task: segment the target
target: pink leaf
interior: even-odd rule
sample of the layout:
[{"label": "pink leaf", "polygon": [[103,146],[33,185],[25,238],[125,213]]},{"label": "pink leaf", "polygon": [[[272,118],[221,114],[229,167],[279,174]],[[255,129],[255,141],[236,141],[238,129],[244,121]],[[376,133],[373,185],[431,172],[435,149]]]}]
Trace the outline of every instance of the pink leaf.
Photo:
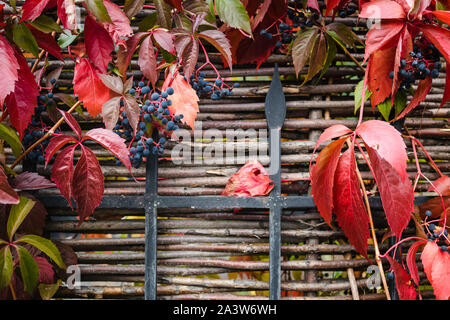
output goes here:
[{"label": "pink leaf", "polygon": [[341,150],[347,138],[342,138],[327,145],[319,154],[316,160],[316,164],[312,167],[311,174],[311,189],[314,201],[323,219],[331,226],[333,203],[333,188],[335,171],[338,163]]},{"label": "pink leaf", "polygon": [[389,261],[394,272],[396,288],[399,295],[400,300],[416,300],[417,294],[414,286],[411,280],[411,277],[403,267],[395,260],[391,256],[387,256],[388,261]]},{"label": "pink leaf", "polygon": [[0,106],[3,106],[4,101],[7,96],[13,91],[15,87],[15,83],[18,77],[19,64],[15,56],[14,51],[7,40],[2,36],[0,36],[0,55],[3,59],[0,59],[0,70],[2,70],[2,75],[0,78]]},{"label": "pink leaf", "polygon": [[61,20],[65,29],[73,30],[77,28],[77,18],[75,0],[58,0],[57,6],[58,6],[57,10],[57,14],[58,16]]},{"label": "pink leaf", "polygon": [[72,145],[65,148],[58,154],[53,164],[51,176],[51,180],[55,182],[57,187],[68,202],[70,206],[72,206],[71,201],[72,190],[73,168],[74,151],[78,145]]},{"label": "pink leaf", "polygon": [[430,192],[436,192],[436,188],[442,195],[443,196],[450,196],[450,177],[446,176],[443,176],[437,179],[438,180],[433,181],[433,186],[430,186],[428,190]]},{"label": "pink leaf", "polygon": [[154,51],[154,47],[152,42],[152,38],[149,36],[143,40],[139,53],[138,63],[141,70],[144,76],[151,81],[153,88],[158,78],[157,65],[156,56]]},{"label": "pink leaf", "polygon": [[402,118],[412,111],[414,109],[422,102],[425,100],[427,95],[431,89],[432,85],[432,78],[433,77],[429,76],[423,80],[420,81],[418,85],[415,93],[413,97],[408,105],[401,113],[396,119],[398,119]]},{"label": "pink leaf", "polygon": [[257,161],[253,160],[254,161],[249,161],[237,172],[231,176],[222,194],[225,196],[237,196],[241,197],[262,196],[269,194],[273,187],[272,181],[264,167]]},{"label": "pink leaf", "polygon": [[101,80],[94,69],[94,66],[86,58],[82,58],[80,62],[75,65],[74,80],[73,78],[74,88],[74,92],[78,95],[79,99],[83,101],[84,106],[93,117],[97,116],[101,112],[103,104],[110,99],[110,90]]},{"label": "pink leaf", "polygon": [[34,257],[34,258],[39,268],[39,282],[41,283],[50,284],[54,283],[54,272],[53,267],[46,258],[38,256]]},{"label": "pink leaf", "polygon": [[402,180],[402,181],[408,177],[406,170],[406,162],[408,159],[406,152],[406,146],[401,135],[394,127],[383,121],[377,120],[371,120],[361,123],[355,131],[364,141],[367,146],[377,151],[378,155],[389,163],[399,174]]},{"label": "pink leaf", "polygon": [[76,141],[72,136],[66,135],[57,135],[51,139],[46,149],[45,150],[45,166],[47,166],[52,157],[56,154],[56,152],[62,148],[65,145],[69,143],[75,143]]},{"label": "pink leaf", "polygon": [[385,49],[392,47],[397,45],[398,39],[404,26],[404,22],[400,21],[392,20],[393,21],[384,22],[382,21],[379,26],[371,28],[367,34],[364,61],[365,61],[369,58],[371,54],[378,50]]},{"label": "pink leaf", "polygon": [[111,152],[131,171],[131,164],[129,158],[129,153],[124,139],[120,137],[116,134],[113,131],[101,128],[97,128],[91,130],[87,132],[83,138],[83,141],[90,139],[96,141]]},{"label": "pink leaf", "polygon": [[114,44],[112,39],[107,31],[89,15],[85,18],[85,31],[84,31],[86,51],[89,57],[93,63],[98,69],[102,73],[106,73],[108,65],[112,60],[112,56],[111,54],[114,49]]},{"label": "pink leaf", "polygon": [[416,256],[417,252],[420,247],[424,246],[425,242],[421,241],[417,241],[409,248],[406,259],[408,268],[411,274],[411,277],[414,281],[417,286],[419,286],[419,277],[418,270],[416,262]]},{"label": "pink leaf", "polygon": [[15,177],[11,182],[12,187],[16,189],[23,190],[37,190],[45,188],[55,187],[56,185],[37,173],[33,172],[23,172]]},{"label": "pink leaf", "polygon": [[343,136],[353,132],[352,130],[345,126],[340,124],[336,125],[334,125],[324,130],[324,131],[320,136],[316,144],[315,148],[313,152],[314,154],[319,145],[326,141],[331,140],[335,138]]},{"label": "pink leaf", "polygon": [[157,44],[162,48],[170,53],[175,55],[176,54],[175,50],[174,41],[174,37],[168,30],[161,28],[157,28],[152,31],[152,34]]},{"label": "pink leaf", "polygon": [[65,122],[69,125],[76,134],[79,140],[81,139],[82,132],[80,126],[74,117],[69,113],[63,110],[59,109],[58,109],[64,118]]},{"label": "pink leaf", "polygon": [[368,259],[367,252],[369,233],[369,220],[363,202],[362,194],[356,172],[356,164],[354,156],[354,151],[351,147],[343,153],[338,162],[334,178],[333,203],[334,211],[338,222],[344,233],[350,242],[360,254]]},{"label": "pink leaf", "polygon": [[125,13],[121,10],[119,6],[115,4],[108,0],[104,0],[103,2],[112,21],[112,23],[103,23],[103,25],[110,34],[116,43],[120,37],[128,37],[132,35],[133,31],[130,25],[130,22],[128,18]]},{"label": "pink leaf", "polygon": [[77,206],[77,212],[80,219],[80,224],[92,214],[97,206],[101,203],[104,191],[104,179],[100,165],[94,153],[88,148],[82,145],[81,144],[82,154],[74,170],[72,185],[72,194]]},{"label": "pink leaf", "polygon": [[28,20],[33,20],[40,16],[43,11],[47,5],[49,1],[50,0],[26,0],[25,3],[22,8],[22,16],[20,22],[22,22]]},{"label": "pink leaf", "polygon": [[400,239],[402,231],[405,229],[411,217],[411,213],[414,212],[414,192],[410,179],[402,179],[399,173],[384,159],[378,154],[378,152],[366,145],[366,147],[374,173],[376,182],[379,189],[380,195],[389,226],[398,239]]},{"label": "pink leaf", "polygon": [[426,274],[428,279],[433,287],[434,293],[437,300],[448,300],[450,297],[450,253],[441,251],[435,242],[428,241],[422,253],[421,257],[424,268]]},{"label": "pink leaf", "polygon": [[406,15],[404,8],[396,2],[391,0],[373,0],[363,5],[359,14],[359,18],[376,19],[376,20],[383,19],[405,19]]},{"label": "pink leaf", "polygon": [[0,203],[3,204],[15,204],[19,203],[19,197],[15,190],[9,185],[7,177],[4,172],[2,167],[0,165]]}]

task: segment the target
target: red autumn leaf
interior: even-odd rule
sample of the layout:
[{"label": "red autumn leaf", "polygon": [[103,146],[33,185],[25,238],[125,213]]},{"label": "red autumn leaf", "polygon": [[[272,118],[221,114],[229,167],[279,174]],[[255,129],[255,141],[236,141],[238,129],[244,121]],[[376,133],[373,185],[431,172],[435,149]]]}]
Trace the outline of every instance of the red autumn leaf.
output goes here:
[{"label": "red autumn leaf", "polygon": [[16,189],[23,190],[37,190],[45,188],[55,187],[56,185],[37,173],[33,172],[23,172],[11,180],[11,186]]},{"label": "red autumn leaf", "polygon": [[49,2],[49,0],[26,0],[22,8],[22,16],[20,22],[22,22],[28,20],[33,20],[40,16],[43,11],[46,7]]},{"label": "red autumn leaf", "polygon": [[46,258],[38,256],[34,257],[39,269],[39,282],[41,283],[50,284],[54,283],[54,272],[53,267]]},{"label": "red autumn leaf", "polygon": [[64,59],[61,53],[61,49],[58,44],[55,40],[50,34],[42,32],[31,25],[27,23],[27,26],[30,30],[37,42],[40,48],[44,49],[46,51],[58,59],[62,61],[64,60]]},{"label": "red autumn leaf", "polygon": [[183,118],[182,121],[194,129],[195,120],[199,111],[198,103],[199,99],[195,90],[191,86],[177,70],[175,73],[169,72],[162,87],[162,91],[165,91],[168,87],[172,87],[174,90],[174,94],[169,97],[172,101],[172,105],[168,107],[171,113],[176,115],[183,114]]},{"label": "red autumn leaf", "polygon": [[135,98],[128,95],[124,95],[123,98],[125,110],[126,114],[134,133],[136,134],[140,119],[140,114],[141,110],[137,101]]},{"label": "red autumn leaf", "polygon": [[78,96],[79,100],[83,101],[84,106],[90,114],[94,117],[98,115],[101,112],[103,104],[110,99],[109,87],[105,86],[97,74],[92,64],[86,58],[82,58],[80,62],[75,65],[74,79],[73,80],[74,86],[74,91]]},{"label": "red autumn leaf", "polygon": [[7,107],[11,123],[17,130],[21,138],[22,138],[26,128],[31,121],[33,115],[37,97],[39,93],[36,81],[34,76],[31,72],[26,60],[20,52],[16,50],[15,56],[19,64],[18,74],[18,78],[15,84],[14,92],[9,95],[7,99]]},{"label": "red autumn leaf", "polygon": [[422,253],[421,257],[424,269],[428,279],[433,287],[433,290],[437,300],[446,300],[450,299],[450,255],[448,252],[444,252],[440,250],[436,243],[432,241],[428,241]]},{"label": "red autumn leaf", "polygon": [[151,36],[147,36],[143,41],[140,48],[139,53],[138,64],[144,76],[151,81],[153,88],[158,79],[157,62],[153,44]]},{"label": "red autumn leaf", "polygon": [[95,19],[88,15],[85,20],[85,27],[84,32],[86,51],[90,59],[97,68],[101,73],[106,73],[108,65],[112,60],[112,56],[111,54],[114,49],[114,44],[112,39],[108,32],[102,25],[95,21]]},{"label": "red autumn leaf", "polygon": [[416,300],[417,294],[410,275],[407,272],[398,262],[388,255],[387,258],[393,270],[395,277],[395,282],[397,291],[399,295],[400,300]]},{"label": "red autumn leaf", "polygon": [[340,124],[336,125],[333,125],[324,130],[324,131],[320,136],[316,143],[316,145],[313,152],[314,154],[319,145],[324,142],[353,132],[352,130],[345,126]]},{"label": "red autumn leaf", "polygon": [[395,1],[389,0],[374,0],[363,4],[359,14],[359,18],[376,19],[405,19],[406,15],[404,8],[400,4]]},{"label": "red autumn leaf", "polygon": [[442,100],[440,106],[441,107],[447,102],[450,100],[450,68],[446,68],[446,74],[445,87]]},{"label": "red autumn leaf", "polygon": [[91,215],[101,202],[104,191],[104,179],[100,165],[94,153],[88,148],[82,145],[81,144],[82,154],[74,170],[72,182],[72,194],[77,206],[77,212],[80,219],[80,223],[86,219]]},{"label": "red autumn leaf", "polygon": [[227,65],[232,71],[232,57],[230,44],[224,33],[218,30],[204,30],[198,34],[199,38],[203,38],[215,47],[221,54],[223,59],[225,59]]},{"label": "red autumn leaf", "polygon": [[130,25],[130,22],[128,18],[125,13],[121,10],[119,6],[115,4],[108,0],[104,0],[103,2],[110,18],[112,19],[112,23],[104,22],[103,24],[104,28],[108,31],[113,40],[116,42],[118,41],[120,37],[128,37],[132,35],[133,31]]},{"label": "red autumn leaf", "polygon": [[379,27],[371,28],[367,34],[364,61],[365,61],[369,58],[371,54],[378,50],[386,49],[393,46],[396,46],[401,32],[404,26],[404,21],[388,20],[388,22],[381,21]]},{"label": "red autumn leaf", "polygon": [[19,203],[19,197],[15,190],[9,185],[7,177],[4,172],[2,167],[0,165],[0,203],[3,204],[15,204]]},{"label": "red autumn leaf", "polygon": [[237,172],[230,177],[224,191],[223,190],[222,195],[227,196],[251,197],[254,196],[264,196],[270,193],[273,188],[273,183],[264,167],[256,160],[250,160]]},{"label": "red autumn leaf", "polygon": [[157,28],[152,30],[152,35],[157,44],[163,49],[174,55],[176,54],[175,49],[174,42],[174,38],[175,38],[168,30],[161,28]]},{"label": "red autumn leaf", "polygon": [[379,104],[383,102],[390,96],[392,87],[392,81],[389,77],[390,72],[392,71],[392,67],[394,64],[396,50],[395,46],[387,49],[374,52],[369,62],[369,66],[368,87],[372,93],[371,98],[371,104],[373,109]]},{"label": "red autumn leaf", "polygon": [[429,76],[423,80],[420,81],[418,85],[415,93],[413,97],[408,105],[400,114],[396,119],[399,119],[404,117],[405,116],[418,106],[421,102],[425,100],[427,95],[431,89],[432,85],[432,78],[433,77]]},{"label": "red autumn leaf", "polygon": [[411,246],[408,251],[406,260],[409,271],[410,271],[411,277],[414,281],[417,286],[419,286],[419,277],[418,270],[416,262],[416,256],[417,252],[420,247],[424,246],[425,242],[421,241],[417,241],[412,245]]},{"label": "red autumn leaf", "polygon": [[433,186],[430,186],[428,190],[430,192],[435,191],[436,193],[436,190],[440,192],[442,195],[443,196],[450,196],[450,177],[446,176],[442,176],[433,182]]},{"label": "red autumn leaf", "polygon": [[197,64],[199,52],[199,45],[198,40],[191,35],[187,34],[176,38],[174,44],[176,49],[177,55],[180,60],[183,67],[183,72],[188,80],[195,69],[195,65]]},{"label": "red autumn leaf", "polygon": [[57,135],[51,139],[48,145],[45,149],[45,166],[47,166],[52,157],[56,154],[56,152],[62,148],[64,146],[69,143],[75,143],[76,141],[72,136],[66,135]]},{"label": "red autumn leaf", "polygon": [[169,4],[173,7],[179,10],[179,11],[183,11],[182,0],[163,0],[168,4]]},{"label": "red autumn leaf", "polygon": [[320,12],[320,8],[317,0],[307,0],[307,7],[317,10],[319,12]]},{"label": "red autumn leaf", "polygon": [[354,149],[348,148],[339,159],[334,178],[333,203],[334,211],[339,225],[350,242],[360,254],[368,259],[367,252],[369,233],[369,220],[363,202],[362,194],[356,172],[356,164],[354,156]]},{"label": "red autumn leaf", "polygon": [[74,117],[69,113],[63,110],[58,109],[60,110],[59,111],[62,115],[65,121],[77,135],[78,139],[81,139],[82,132],[80,126]]},{"label": "red autumn leaf", "polygon": [[430,12],[438,19],[446,24],[450,25],[450,11],[436,10]]},{"label": "red autumn leaf", "polygon": [[312,167],[311,174],[311,184],[312,194],[314,198],[314,201],[323,219],[331,226],[333,203],[333,188],[335,171],[338,163],[341,150],[347,138],[342,138],[327,145],[319,154],[316,160],[316,164]]},{"label": "red autumn leaf", "polygon": [[116,134],[113,131],[101,128],[97,128],[89,131],[83,137],[82,141],[85,141],[89,139],[95,141],[100,144],[107,149],[112,153],[131,171],[131,164],[129,158],[129,153],[124,139],[120,137]]},{"label": "red autumn leaf", "polygon": [[[330,0],[326,1],[326,7],[325,16],[329,16],[332,11],[338,6],[341,0]],[[320,12],[320,9],[317,10]]]},{"label": "red autumn leaf", "polygon": [[2,75],[0,78],[0,106],[3,106],[4,101],[7,96],[13,91],[15,87],[15,83],[18,77],[19,64],[14,54],[14,51],[7,40],[2,36],[0,36],[0,56],[2,57],[0,60],[0,70],[2,70]]},{"label": "red autumn leaf", "polygon": [[406,151],[406,146],[400,133],[394,127],[383,121],[377,120],[370,120],[362,123],[357,127],[355,131],[364,141],[367,146],[377,151],[378,155],[389,163],[399,174],[403,182],[408,176],[406,169],[406,162],[408,159]]},{"label": "red autumn leaf", "polygon": [[58,16],[61,20],[65,29],[73,30],[76,29],[77,25],[77,20],[76,9],[75,0],[58,0],[57,7],[57,14]]},{"label": "red autumn leaf", "polygon": [[411,217],[411,213],[414,212],[414,191],[410,179],[402,179],[399,173],[384,159],[378,154],[378,152],[366,145],[366,147],[374,173],[376,182],[379,190],[383,206],[390,228],[399,240],[402,232],[405,229]]},{"label": "red autumn leaf", "polygon": [[53,164],[51,175],[51,180],[55,182],[57,187],[68,202],[71,207],[72,184],[73,174],[73,167],[74,151],[78,145],[72,145],[63,149],[57,156]]},{"label": "red autumn leaf", "polygon": [[448,29],[433,25],[427,25],[423,24],[419,26],[419,30],[422,31],[425,37],[434,44],[437,49],[438,49],[448,63],[450,60],[450,30]]},{"label": "red autumn leaf", "polygon": [[149,33],[146,32],[139,32],[135,34],[125,42],[118,45],[119,47],[117,54],[117,66],[121,74],[125,74],[128,67],[132,59],[134,53],[141,39]]}]

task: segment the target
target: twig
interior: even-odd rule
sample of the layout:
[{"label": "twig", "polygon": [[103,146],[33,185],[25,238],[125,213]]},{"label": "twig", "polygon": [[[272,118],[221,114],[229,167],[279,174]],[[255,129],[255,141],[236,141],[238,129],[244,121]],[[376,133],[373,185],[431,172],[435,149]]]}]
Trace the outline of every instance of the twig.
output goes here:
[{"label": "twig", "polygon": [[17,300],[17,299],[13,286],[12,287],[12,282],[10,282],[9,285],[10,290],[13,298],[13,300]]},{"label": "twig", "polygon": [[[10,169],[12,170],[27,154],[43,141],[51,136],[54,132],[64,121],[64,117],[61,117],[49,131],[26,150],[17,158],[11,166]],[[75,108],[79,106],[81,103],[81,101],[77,101],[67,112],[70,113],[75,110]]]}]

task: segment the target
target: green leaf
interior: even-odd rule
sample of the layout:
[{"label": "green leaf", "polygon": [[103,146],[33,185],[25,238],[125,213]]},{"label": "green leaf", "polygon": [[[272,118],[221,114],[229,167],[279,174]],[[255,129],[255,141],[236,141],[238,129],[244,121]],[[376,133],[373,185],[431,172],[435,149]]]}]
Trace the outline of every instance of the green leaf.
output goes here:
[{"label": "green leaf", "polygon": [[158,12],[153,12],[145,17],[139,24],[138,29],[139,32],[146,32],[153,28],[157,23],[157,18],[158,20],[157,13]]},{"label": "green leaf", "polygon": [[39,276],[39,268],[35,260],[31,254],[25,248],[21,246],[16,246],[19,255],[20,269],[25,291],[32,295],[35,288],[38,282]]},{"label": "green leaf", "polygon": [[85,0],[85,4],[86,4],[88,10],[99,20],[103,22],[107,22],[112,23],[111,17],[110,17],[106,8],[104,5],[103,0]]},{"label": "green leaf", "polygon": [[407,104],[407,92],[403,91],[397,91],[396,95],[394,99],[395,116],[397,116],[403,111]]},{"label": "green leaf", "polygon": [[333,62],[335,58],[337,52],[337,48],[335,42],[327,35],[326,34],[327,42],[327,57],[324,66],[320,75],[318,79],[321,79]]},{"label": "green leaf", "polygon": [[40,283],[38,287],[40,295],[43,301],[44,300],[49,300],[55,295],[62,283],[62,280],[59,279],[56,284],[48,284]]},{"label": "green leaf", "polygon": [[11,148],[16,158],[18,158],[21,154],[24,149],[24,148],[16,131],[10,127],[4,124],[0,123],[0,139],[6,141]]},{"label": "green leaf", "polygon": [[78,35],[72,35],[70,31],[68,30],[64,30],[63,33],[61,33],[57,40],[58,44],[62,49],[67,47],[70,45],[76,40],[77,36]]},{"label": "green leaf", "polygon": [[12,205],[9,216],[7,224],[7,232],[11,242],[15,233],[35,204],[35,201],[25,197],[20,196],[20,200],[18,204]]},{"label": "green leaf", "polygon": [[8,286],[11,280],[12,275],[13,271],[13,262],[11,253],[10,248],[9,246],[6,246],[1,249],[0,250],[0,289],[2,289],[7,286]]},{"label": "green leaf", "polygon": [[35,38],[31,32],[26,26],[25,24],[21,23],[22,24],[17,24],[14,26],[13,33],[13,39],[16,44],[21,48],[26,51],[30,52],[36,57],[38,57],[39,53],[39,48],[37,42]]},{"label": "green leaf", "polygon": [[327,24],[327,29],[330,31],[334,32],[336,39],[336,36],[340,40],[346,45],[352,48],[355,48],[355,42],[359,42],[360,44],[364,44],[363,43],[359,37],[346,25],[342,23],[335,22],[328,25]]},{"label": "green leaf", "polygon": [[41,15],[33,21],[29,23],[37,29],[45,33],[50,33],[54,31],[57,32],[62,32],[63,29],[62,29],[60,25],[56,23],[53,19],[47,16],[43,15]]},{"label": "green leaf", "polygon": [[167,29],[171,29],[172,23],[171,6],[167,4],[164,0],[154,0],[153,3],[154,3],[157,14],[157,23],[162,27]]},{"label": "green leaf", "polygon": [[381,103],[377,105],[377,107],[380,112],[385,120],[385,121],[389,121],[389,117],[393,106],[392,105],[391,97],[388,97],[386,100]]},{"label": "green leaf", "polygon": [[325,64],[327,56],[327,48],[326,39],[325,35],[322,33],[317,36],[314,46],[311,53],[309,63],[308,72],[302,84],[303,85],[309,80],[310,80],[317,74],[322,70]]},{"label": "green leaf", "polygon": [[[357,85],[355,88],[354,93],[354,100],[355,106],[354,110],[355,114],[360,107],[361,106],[362,92],[364,81],[365,80],[361,80]],[[364,102],[368,100],[366,99],[369,99],[372,93],[366,87],[365,100]]]},{"label": "green leaf", "polygon": [[317,37],[318,29],[316,28],[311,28],[304,31],[299,29],[296,39],[293,43],[292,48],[292,57],[297,77],[304,67],[307,61],[311,54],[315,41]]},{"label": "green leaf", "polygon": [[23,242],[32,245],[37,248],[43,252],[55,262],[60,268],[65,269],[66,267],[62,259],[59,251],[55,245],[49,240],[36,235],[24,235],[15,242]]},{"label": "green leaf", "polygon": [[252,33],[248,14],[243,4],[240,0],[215,0],[215,6],[217,13],[221,20],[231,27],[240,29],[251,35]]}]

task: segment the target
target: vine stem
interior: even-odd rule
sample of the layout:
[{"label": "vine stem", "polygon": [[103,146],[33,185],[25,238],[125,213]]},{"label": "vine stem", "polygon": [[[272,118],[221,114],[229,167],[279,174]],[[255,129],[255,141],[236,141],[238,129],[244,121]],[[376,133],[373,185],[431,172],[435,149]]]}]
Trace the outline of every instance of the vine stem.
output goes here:
[{"label": "vine stem", "polygon": [[[64,117],[61,117],[46,134],[39,139],[19,156],[14,162],[11,166],[10,169],[12,170],[28,153],[43,141],[51,136],[54,132],[64,121]],[[81,101],[77,101],[67,112],[70,113],[74,111],[76,107],[78,107],[81,103]]]},{"label": "vine stem", "polygon": [[[379,249],[372,216],[370,205],[368,198],[366,189],[361,174],[357,165],[355,166],[356,172],[362,192],[368,215],[369,221],[373,242],[375,254],[375,258],[378,268],[380,272],[380,275],[387,300],[391,300],[389,290],[385,276],[384,271],[380,257],[380,253]],[[354,142],[357,138],[355,136],[352,143],[350,143],[349,140],[346,141],[349,148],[354,148]]]},{"label": "vine stem", "polygon": [[17,299],[13,286],[12,287],[12,282],[10,282],[9,285],[10,290],[13,298],[13,300],[17,300]]},{"label": "vine stem", "polygon": [[[45,50],[41,50],[31,69],[31,73],[33,73],[35,72],[40,61],[46,52]],[[51,34],[52,37],[55,37],[56,33],[56,31],[53,31]],[[59,26],[60,21],[61,21],[59,17],[56,22]]]}]

